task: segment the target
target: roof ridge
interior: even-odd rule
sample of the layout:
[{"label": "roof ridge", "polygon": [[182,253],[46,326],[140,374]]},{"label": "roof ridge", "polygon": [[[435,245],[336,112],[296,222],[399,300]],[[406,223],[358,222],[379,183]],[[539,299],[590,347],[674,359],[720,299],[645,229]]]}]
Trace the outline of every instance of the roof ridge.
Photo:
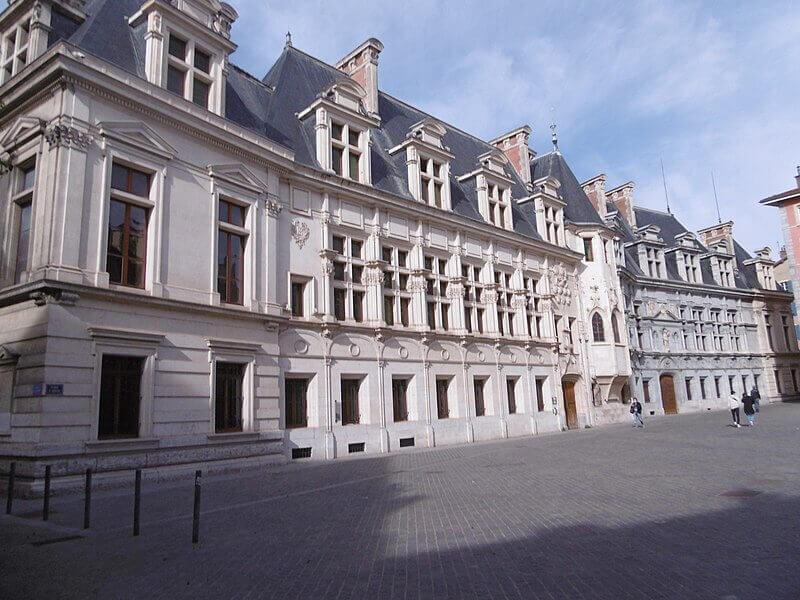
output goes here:
[{"label": "roof ridge", "polygon": [[274,89],[262,80],[258,78],[248,71],[242,67],[234,63],[228,62],[229,67],[232,67],[250,79],[259,84],[269,91],[274,93]]},{"label": "roof ridge", "polygon": [[677,218],[672,212],[668,212],[640,205],[633,205],[634,210],[643,210],[656,213],[667,216],[671,217],[680,223]]}]

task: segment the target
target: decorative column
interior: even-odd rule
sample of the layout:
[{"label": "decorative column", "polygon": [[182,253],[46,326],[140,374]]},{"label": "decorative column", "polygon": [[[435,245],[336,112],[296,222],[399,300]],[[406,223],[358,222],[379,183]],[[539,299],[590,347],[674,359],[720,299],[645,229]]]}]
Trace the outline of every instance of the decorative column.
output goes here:
[{"label": "decorative column", "polygon": [[[380,449],[381,453],[385,453],[389,452],[389,436],[387,426],[387,406],[385,392],[385,370],[386,362],[383,358],[379,358],[377,362],[379,371],[379,391],[380,413]],[[379,355],[382,356],[382,351]]]},{"label": "decorative column", "polygon": [[325,455],[327,459],[332,459],[336,457],[336,443],[333,431],[333,427],[335,416],[335,410],[333,404],[331,367],[333,363],[333,359],[330,355],[331,345],[331,332],[327,328],[323,330],[322,335],[324,358],[324,392],[325,414]]},{"label": "decorative column", "polygon": [[465,405],[466,429],[466,439],[468,443],[474,442],[474,427],[473,423],[474,411],[474,399],[470,393],[469,374],[470,365],[467,360],[466,340],[461,340],[462,365]]},{"label": "decorative column", "polygon": [[52,30],[51,25],[51,5],[47,2],[35,2],[30,22],[27,63],[31,63],[37,58],[46,52],[48,45],[48,41],[49,35]]},{"label": "decorative column", "polygon": [[507,407],[506,400],[503,393],[504,389],[502,378],[503,365],[500,362],[501,353],[499,341],[495,343],[494,350],[496,366],[496,383],[495,387],[496,393],[496,397],[499,401],[500,409],[500,417],[501,437],[506,438],[508,437],[507,415]]},{"label": "decorative column", "polygon": [[366,287],[367,311],[367,323],[375,327],[380,327],[384,325],[383,288],[383,261],[377,260],[370,260],[366,262],[362,280]]},{"label": "decorative column", "polygon": [[430,374],[431,364],[428,358],[429,348],[427,339],[423,338],[421,342],[422,346],[423,356],[424,386],[425,409],[426,433],[429,447],[435,447],[435,436],[432,424],[432,413],[430,383]]},{"label": "decorative column", "polygon": [[333,259],[337,254],[332,250],[324,249],[319,252],[321,263],[321,274],[320,307],[320,311],[323,321],[329,322],[334,321],[332,291],[332,280],[334,268],[334,263]]},{"label": "decorative column", "polygon": [[164,36],[162,30],[163,19],[160,11],[153,11],[148,14],[147,29],[145,35],[145,55],[146,59],[145,68],[145,74],[148,81],[158,87],[164,87],[163,74],[165,71],[163,63],[164,53]]}]

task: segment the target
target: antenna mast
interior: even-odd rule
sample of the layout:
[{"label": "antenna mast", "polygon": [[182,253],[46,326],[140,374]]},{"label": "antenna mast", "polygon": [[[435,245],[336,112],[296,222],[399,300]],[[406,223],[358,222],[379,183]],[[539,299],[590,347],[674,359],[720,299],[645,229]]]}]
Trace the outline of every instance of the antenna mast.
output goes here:
[{"label": "antenna mast", "polygon": [[672,214],[670,209],[669,200],[664,170],[663,159],[660,158],[661,169],[662,175],[662,179],[665,195],[667,213]]},{"label": "antenna mast", "polygon": [[715,204],[718,216],[718,224],[721,224],[721,215],[718,201],[717,192],[715,184],[715,180],[713,170],[711,171],[712,185],[714,193]]}]

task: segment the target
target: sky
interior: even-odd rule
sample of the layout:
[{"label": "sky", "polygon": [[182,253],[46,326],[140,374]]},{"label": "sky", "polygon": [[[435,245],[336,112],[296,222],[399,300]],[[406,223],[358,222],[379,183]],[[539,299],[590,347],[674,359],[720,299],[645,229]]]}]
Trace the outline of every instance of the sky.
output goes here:
[{"label": "sky", "polygon": [[539,153],[551,150],[549,124],[556,122],[560,149],[581,182],[603,172],[607,177],[606,190],[633,180],[635,204],[666,210],[662,160],[671,211],[693,231],[717,223],[712,179],[714,175],[722,220],[734,220],[734,234],[749,251],[769,245],[776,253],[783,240],[777,210],[758,205],[758,199],[795,187],[796,166],[800,164],[800,2],[591,2],[406,0],[398,2],[348,0],[287,2],[264,0],[228,0],[240,12],[232,36],[239,47],[231,61],[261,78],[282,51],[289,30],[295,47],[332,64],[371,36],[385,44],[379,63],[379,88],[445,121],[486,141],[526,123],[533,128],[531,147]]}]

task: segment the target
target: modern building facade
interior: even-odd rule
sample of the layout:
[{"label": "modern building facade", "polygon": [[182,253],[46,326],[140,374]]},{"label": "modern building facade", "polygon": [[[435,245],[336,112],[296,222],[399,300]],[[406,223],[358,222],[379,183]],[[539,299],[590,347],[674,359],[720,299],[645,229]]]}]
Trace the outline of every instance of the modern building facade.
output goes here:
[{"label": "modern building facade", "polygon": [[[287,45],[263,78],[251,76],[228,61],[236,46],[229,34],[236,10],[216,0],[14,0],[1,16],[0,147],[4,170],[0,185],[0,461],[16,460],[23,480],[36,486],[46,463],[66,481],[88,467],[105,471],[209,462],[259,463],[291,457],[332,458],[358,452],[387,452],[591,426],[622,419],[631,390],[631,356],[648,377],[667,368],[681,381],[683,364],[644,363],[626,335],[634,306],[649,306],[676,288],[704,289],[692,302],[739,311],[746,350],[725,355],[725,371],[755,378],[785,359],[762,346],[764,321],[746,320],[762,304],[778,320],[790,298],[735,271],[764,268],[768,260],[736,262],[730,285],[691,286],[651,280],[627,265],[641,235],[578,182],[554,140],[553,151],[539,156],[529,149],[530,127],[520,127],[486,143],[378,89],[380,42],[370,39],[332,66]],[[706,265],[718,265],[726,251],[697,244]],[[702,358],[724,360],[708,348]]]}]

